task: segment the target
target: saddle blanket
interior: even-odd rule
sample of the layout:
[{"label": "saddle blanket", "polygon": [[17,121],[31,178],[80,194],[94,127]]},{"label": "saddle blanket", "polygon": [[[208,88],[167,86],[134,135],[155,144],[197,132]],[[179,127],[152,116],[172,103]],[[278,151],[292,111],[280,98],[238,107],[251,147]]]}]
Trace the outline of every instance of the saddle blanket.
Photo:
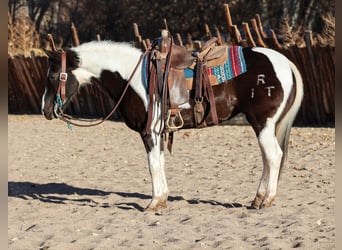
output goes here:
[{"label": "saddle blanket", "polygon": [[[210,67],[207,68],[209,78],[211,85],[215,85],[223,83],[229,80],[246,72],[247,70],[244,57],[241,46],[233,46],[228,48],[228,53],[226,62],[221,65]],[[147,94],[148,92],[148,65],[149,61],[148,60],[148,56],[144,56],[142,64],[142,81]],[[186,83],[188,89],[191,90],[192,88],[193,82],[195,75],[195,70],[191,68],[185,68],[184,71],[184,79]]]},{"label": "saddle blanket", "polygon": [[[208,75],[212,85],[220,84],[246,72],[247,70],[244,57],[242,51],[242,46],[233,46],[228,48],[228,57],[226,62],[222,65],[212,67],[207,69],[208,71]],[[188,80],[195,77],[195,71],[190,68],[186,68],[184,71],[185,78]],[[214,82],[211,81],[214,80]]]}]

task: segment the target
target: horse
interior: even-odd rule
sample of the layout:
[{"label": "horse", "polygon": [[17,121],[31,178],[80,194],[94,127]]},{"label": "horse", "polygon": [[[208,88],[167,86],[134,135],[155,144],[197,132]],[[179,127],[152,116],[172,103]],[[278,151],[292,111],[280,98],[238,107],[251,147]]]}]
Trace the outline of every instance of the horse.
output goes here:
[{"label": "horse", "polygon": [[[155,211],[166,208],[167,204],[169,191],[165,172],[164,143],[163,134],[160,129],[166,124],[162,118],[162,109],[159,98],[154,95],[150,96],[142,78],[142,59],[145,53],[126,42],[102,41],[91,41],[80,45],[59,50],[45,50],[49,61],[45,90],[42,97],[42,114],[49,120],[60,117],[80,87],[93,83],[114,100],[121,116],[128,127],[140,134],[146,151],[149,171],[152,181],[152,197],[145,210],[150,211]],[[280,173],[286,163],[290,131],[301,104],[303,96],[303,83],[301,75],[295,64],[282,54],[272,49],[260,47],[245,47],[241,49],[248,71],[223,83],[212,86],[217,114],[219,123],[226,121],[241,113],[245,115],[247,120],[254,130],[261,152],[263,163],[263,169],[255,197],[250,206],[257,209],[271,206],[276,194]],[[180,107],[180,113],[183,120],[183,125],[180,129],[195,128],[193,109],[195,102],[190,98],[188,102]],[[207,120],[207,126],[215,125],[210,116]],[[149,108],[150,103],[153,107],[152,112]],[[193,95],[192,91],[188,91],[189,96]],[[63,96],[62,101],[59,92]]]}]

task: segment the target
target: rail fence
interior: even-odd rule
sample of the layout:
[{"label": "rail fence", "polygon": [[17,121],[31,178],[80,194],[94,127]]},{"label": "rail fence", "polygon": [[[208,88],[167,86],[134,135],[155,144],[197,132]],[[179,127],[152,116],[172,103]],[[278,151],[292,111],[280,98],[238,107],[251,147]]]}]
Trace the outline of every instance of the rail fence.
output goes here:
[{"label": "rail fence", "polygon": [[[250,20],[250,24],[246,22],[242,23],[243,30],[241,35],[237,25],[233,24],[228,4],[224,4],[225,17],[230,38],[230,45],[271,47],[285,55],[296,64],[303,77],[304,85],[304,97],[302,105],[296,119],[295,124],[300,125],[335,125],[335,45],[320,46],[312,42],[312,34],[309,30],[304,36],[305,46],[300,48],[297,44],[289,46],[280,44],[276,35],[272,29],[269,30],[270,34],[266,34],[259,15]],[[8,54],[8,112],[15,114],[36,114],[41,113],[41,98],[43,94],[48,65],[48,61],[47,57],[41,56],[36,56],[32,52],[30,57],[26,57],[19,55],[13,56]],[[71,104],[66,112],[73,115],[88,117],[101,117],[109,113],[115,103],[102,93],[95,86],[87,85],[79,90],[79,93],[73,97]],[[134,43],[136,47],[146,50],[150,47],[150,39],[143,39],[139,32],[138,25],[134,23],[133,28],[136,39]],[[177,32],[176,39],[178,45],[194,49],[200,48],[201,43],[188,38],[188,44],[184,45],[181,37]],[[76,27],[72,24],[73,43],[77,46],[80,42],[79,41]],[[222,44],[226,43],[217,28],[215,34],[218,44]],[[205,25],[207,39],[212,37],[208,25]],[[51,48],[55,47],[52,37],[50,35]],[[120,116],[116,113],[112,118],[116,120]],[[166,28],[167,28],[166,20],[164,20]]]},{"label": "rail fence", "polygon": [[[330,46],[323,47],[313,46],[300,48],[295,45],[285,49],[278,50],[284,54],[296,64],[302,74],[304,82],[304,99],[300,110],[296,120],[297,124],[321,125],[334,124],[335,120],[335,55],[335,48]],[[22,55],[8,56],[8,112],[12,114],[37,114],[41,113],[41,98],[43,94],[48,66],[48,62],[47,57],[41,56],[35,56],[32,54],[29,58]],[[114,105],[113,101],[106,96],[95,87],[96,86],[88,85],[79,90],[77,96],[73,97],[71,104],[67,112],[73,115],[89,117],[100,117],[106,115]],[[119,118],[117,114],[112,119]]]}]

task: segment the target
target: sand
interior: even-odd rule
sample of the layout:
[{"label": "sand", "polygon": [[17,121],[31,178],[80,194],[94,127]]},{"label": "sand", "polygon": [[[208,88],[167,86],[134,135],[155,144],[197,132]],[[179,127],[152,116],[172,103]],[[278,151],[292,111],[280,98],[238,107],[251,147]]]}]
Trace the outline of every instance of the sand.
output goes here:
[{"label": "sand", "polygon": [[61,120],[47,121],[41,116],[20,116],[8,115],[8,249],[14,249],[200,249],[335,249],[335,128],[293,128],[290,140],[288,163],[280,179],[277,196],[271,208],[256,210],[248,208],[254,197],[262,170],[262,161],[256,138],[250,126],[219,126],[198,130],[183,130],[175,134],[173,155],[166,154],[167,175],[170,192],[168,208],[156,213],[142,211],[151,197],[151,183],[143,145],[138,135],[120,122],[108,121],[99,126],[90,128],[75,128],[72,133]]}]

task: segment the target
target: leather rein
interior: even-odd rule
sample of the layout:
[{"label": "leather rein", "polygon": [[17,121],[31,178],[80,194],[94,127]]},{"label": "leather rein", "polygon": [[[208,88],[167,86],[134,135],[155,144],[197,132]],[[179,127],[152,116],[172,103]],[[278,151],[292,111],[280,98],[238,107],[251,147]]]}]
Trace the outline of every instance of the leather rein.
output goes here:
[{"label": "leather rein", "polygon": [[[59,75],[59,83],[57,91],[55,104],[54,111],[57,117],[61,120],[67,123],[69,128],[71,128],[70,125],[81,127],[89,127],[98,125],[109,119],[112,116],[119,106],[121,102],[127,91],[131,81],[144,57],[146,52],[142,54],[137,63],[130,76],[127,81],[127,83],[119,99],[114,106],[108,115],[102,118],[96,119],[85,119],[72,117],[71,115],[66,114],[62,111],[62,107],[66,98],[66,83],[68,76],[66,69],[66,51],[62,50],[61,55],[61,71]],[[86,124],[78,123],[71,120],[75,120],[85,122],[89,122]],[[56,113],[58,109],[59,113]]]}]

